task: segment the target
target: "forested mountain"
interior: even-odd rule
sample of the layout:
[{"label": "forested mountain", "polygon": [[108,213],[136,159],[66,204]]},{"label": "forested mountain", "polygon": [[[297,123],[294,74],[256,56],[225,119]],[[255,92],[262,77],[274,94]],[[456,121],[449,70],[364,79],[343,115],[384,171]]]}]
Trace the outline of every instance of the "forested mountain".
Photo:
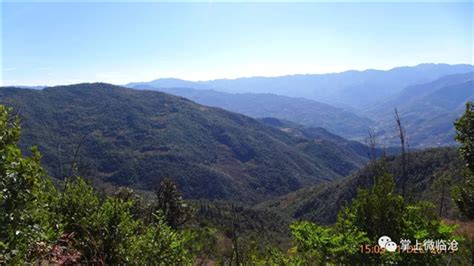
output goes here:
[{"label": "forested mountain", "polygon": [[389,133],[395,131],[393,120],[393,108],[397,108],[399,112],[408,137],[410,146],[415,147],[424,147],[446,145],[454,145],[454,128],[453,121],[459,117],[464,110],[466,101],[474,99],[474,72],[469,73],[461,74],[447,76],[432,82],[408,87],[389,99],[380,103],[369,109],[364,113],[368,116],[377,121],[378,134],[380,135],[380,141],[392,145],[397,142],[397,135]]},{"label": "forested mountain", "polygon": [[359,116],[348,110],[337,108],[327,104],[303,98],[296,98],[272,94],[242,93],[237,94],[221,92],[213,90],[202,90],[190,88],[178,88],[154,87],[143,85],[130,85],[130,88],[156,90],[187,98],[198,103],[209,106],[219,107],[231,111],[244,114],[256,118],[271,117],[288,120],[297,123],[310,127],[321,127],[344,137],[350,137],[362,135],[367,133],[368,128],[374,126],[374,122],[367,118]]},{"label": "forested mountain", "polygon": [[[263,118],[258,120],[265,124],[276,128],[284,132],[297,138],[301,138],[309,140],[309,141],[299,143],[298,147],[306,153],[313,157],[318,158],[325,161],[326,165],[331,165],[331,169],[332,169],[342,176],[346,176],[352,172],[352,170],[348,171],[348,169],[353,169],[361,167],[366,164],[366,159],[361,163],[361,158],[369,158],[369,150],[367,146],[360,143],[360,142],[348,140],[333,134],[322,128],[315,128],[307,127],[287,121],[281,120],[274,118]],[[389,148],[388,153],[397,153],[398,149]],[[382,149],[375,149],[375,153],[382,154]]]},{"label": "forested mountain", "polygon": [[[290,193],[279,198],[262,203],[257,208],[278,210],[295,219],[311,220],[318,223],[327,224],[333,224],[341,207],[348,205],[357,195],[358,189],[372,187],[374,174],[372,165],[367,166],[348,177],[338,181],[309,187]],[[410,202],[415,202],[421,200],[427,200],[434,203],[441,216],[452,217],[455,209],[449,194],[453,185],[459,184],[462,180],[462,170],[463,164],[455,148],[438,148],[410,153],[408,157],[407,173],[408,177],[408,190],[406,198]],[[397,182],[397,186],[400,190],[401,156],[389,156],[384,163],[386,170],[394,176]],[[378,164],[383,164],[379,160]]]},{"label": "forested mountain", "polygon": [[348,71],[340,73],[326,74],[312,74],[275,77],[256,77],[232,79],[225,79],[193,82],[176,79],[160,79],[149,82],[130,83],[128,86],[146,85],[157,88],[186,87],[200,89],[213,89],[218,91],[236,93],[269,93],[293,97],[302,97],[339,106],[346,105],[363,110],[375,103],[399,92],[404,88],[408,86],[430,82],[447,75],[470,72],[474,70],[474,66],[468,65],[426,64],[423,64],[411,67],[400,67],[385,71],[380,70]]},{"label": "forested mountain", "polygon": [[366,159],[358,148],[346,145],[322,136],[318,140],[302,136],[297,137],[248,117],[219,109],[196,104],[186,99],[155,91],[140,91],[101,83],[51,87],[39,91],[6,87],[0,89],[0,103],[15,107],[23,119],[22,147],[37,145],[44,156],[43,161],[53,176],[59,178],[79,172],[83,176],[92,177],[118,185],[128,185],[143,189],[153,189],[159,181],[166,177],[172,177],[187,198],[230,199],[248,202],[254,202],[293,191],[303,186],[342,177],[363,164]]}]

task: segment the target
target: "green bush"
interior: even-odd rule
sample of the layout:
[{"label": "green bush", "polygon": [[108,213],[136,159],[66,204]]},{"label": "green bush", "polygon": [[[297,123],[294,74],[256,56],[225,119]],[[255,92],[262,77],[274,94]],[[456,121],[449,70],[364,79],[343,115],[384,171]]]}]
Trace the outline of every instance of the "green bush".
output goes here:
[{"label": "green bush", "polygon": [[[178,263],[189,264],[192,260],[192,255],[188,250],[190,235],[176,231],[165,223],[165,219],[151,208],[140,208],[141,198],[133,194],[126,198],[122,192],[115,197],[100,198],[89,184],[80,177],[69,177],[60,185],[61,191],[55,188],[51,180],[45,173],[40,163],[41,156],[34,147],[30,158],[23,156],[18,146],[20,135],[20,120],[10,115],[11,111],[0,104],[0,264],[19,264],[28,262],[69,263],[93,263],[120,264],[129,263],[170,265]],[[141,217],[136,214],[140,211],[147,212]],[[144,219],[152,215],[155,219]]]}]

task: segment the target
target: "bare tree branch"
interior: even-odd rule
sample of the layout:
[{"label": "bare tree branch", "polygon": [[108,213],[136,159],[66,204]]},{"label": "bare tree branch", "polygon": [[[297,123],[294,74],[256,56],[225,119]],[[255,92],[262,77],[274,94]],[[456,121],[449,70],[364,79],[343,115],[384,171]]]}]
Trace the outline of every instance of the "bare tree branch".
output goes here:
[{"label": "bare tree branch", "polygon": [[85,140],[88,136],[90,133],[90,132],[86,134],[81,138],[81,140],[77,146],[74,155],[73,160],[72,160],[68,175],[67,176],[66,178],[68,178],[72,177],[74,167],[76,166],[77,162],[77,158],[81,147]]},{"label": "bare tree branch", "polygon": [[398,132],[398,136],[400,140],[401,151],[402,155],[402,171],[400,180],[401,182],[402,196],[405,197],[406,191],[406,184],[407,180],[406,171],[406,163],[407,165],[406,158],[406,146],[405,131],[402,125],[401,119],[398,111],[396,107],[395,109],[395,118],[397,126]]},{"label": "bare tree branch", "polygon": [[376,150],[377,142],[375,134],[375,132],[373,129],[369,129],[368,132],[368,137],[364,140],[365,142],[366,147],[368,156],[372,165],[376,163],[375,162],[377,158]]}]

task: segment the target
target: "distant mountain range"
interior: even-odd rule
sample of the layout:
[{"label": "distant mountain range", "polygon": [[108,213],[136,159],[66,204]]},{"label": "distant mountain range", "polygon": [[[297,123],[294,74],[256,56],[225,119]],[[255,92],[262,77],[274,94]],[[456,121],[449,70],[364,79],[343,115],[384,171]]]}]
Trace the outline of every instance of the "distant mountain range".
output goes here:
[{"label": "distant mountain range", "polygon": [[410,145],[414,147],[430,147],[444,145],[451,145],[455,144],[454,137],[454,121],[465,111],[465,103],[469,100],[474,100],[474,72],[452,75],[446,76],[429,83],[411,86],[404,89],[392,97],[366,110],[364,114],[377,121],[378,132],[383,143],[393,144],[397,142],[397,137],[395,133],[395,126],[393,119],[394,107],[397,107],[407,134]]},{"label": "distant mountain range", "polygon": [[474,71],[474,66],[462,64],[458,65],[438,64],[422,64],[411,67],[400,67],[385,71],[380,70],[348,71],[342,73],[297,75],[274,77],[256,77],[232,79],[223,79],[194,82],[176,79],[159,79],[149,82],[130,83],[126,86],[132,87],[146,85],[156,88],[189,88],[213,90],[234,93],[269,93],[293,97],[301,97],[339,106],[350,106],[357,109],[363,110],[378,102],[399,92],[406,87],[433,81],[447,75],[465,73]]},{"label": "distant mountain range", "polygon": [[[361,71],[349,71],[335,74],[286,76],[271,78],[246,78],[231,80],[219,80],[194,82],[172,79],[159,79],[151,82],[127,84],[130,88],[157,90],[185,97],[202,104],[213,106],[259,118],[264,117],[273,117],[290,121],[309,127],[321,127],[346,138],[362,141],[367,135],[369,128],[375,129],[380,145],[390,146],[397,145],[396,132],[394,120],[394,108],[398,109],[401,115],[403,124],[406,129],[410,146],[416,148],[450,145],[454,144],[454,135],[453,122],[463,111],[464,102],[473,98],[474,87],[472,83],[474,72],[474,65],[423,64],[413,67],[401,67],[386,71],[373,70]],[[313,100],[318,98],[321,102]],[[343,107],[335,107],[330,104]]]},{"label": "distant mountain range", "polygon": [[[357,143],[347,141],[322,129],[317,130],[311,135],[290,133],[287,126],[277,128],[275,120],[258,121],[243,115],[197,104],[186,99],[159,92],[135,90],[101,83],[51,87],[39,90],[4,87],[0,89],[0,104],[12,105],[23,119],[22,147],[37,145],[44,156],[43,161],[53,177],[62,178],[79,169],[81,175],[116,185],[127,185],[150,191],[165,177],[173,178],[187,198],[227,199],[248,202],[256,202],[293,191],[307,185],[341,178],[363,165],[367,160],[367,154],[362,152],[363,146]],[[77,163],[71,166],[77,150]]]},{"label": "distant mountain range", "polygon": [[240,93],[236,94],[220,92],[213,90],[201,90],[190,88],[157,88],[146,85],[138,85],[129,85],[130,88],[141,89],[156,90],[187,98],[203,105],[218,107],[231,111],[257,118],[270,117],[287,120],[310,127],[321,127],[345,137],[352,137],[367,134],[368,128],[375,126],[374,122],[367,118],[359,116],[350,111],[334,107],[330,105],[303,98],[296,98],[271,94]]}]

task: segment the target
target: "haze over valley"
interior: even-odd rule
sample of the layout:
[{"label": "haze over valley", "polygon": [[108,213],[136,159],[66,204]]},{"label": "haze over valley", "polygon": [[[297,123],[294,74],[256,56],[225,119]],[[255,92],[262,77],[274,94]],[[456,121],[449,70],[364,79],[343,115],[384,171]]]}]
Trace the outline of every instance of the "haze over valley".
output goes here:
[{"label": "haze over valley", "polygon": [[[214,80],[202,82],[193,82],[175,79],[160,79],[148,82],[128,83],[127,87],[139,89],[157,90],[188,98],[199,103],[217,107],[251,116],[256,118],[271,117],[287,120],[309,127],[321,127],[344,137],[361,141],[367,136],[369,129],[373,129],[384,146],[396,145],[395,128],[393,121],[393,111],[395,107],[402,114],[411,146],[415,148],[454,145],[452,120],[463,112],[464,102],[474,97],[472,82],[474,78],[474,67],[469,65],[422,64],[411,67],[400,67],[387,71],[368,70],[364,71],[350,71],[334,74],[284,76],[271,78],[258,77],[227,80]],[[443,103],[435,102],[441,98]]]}]

